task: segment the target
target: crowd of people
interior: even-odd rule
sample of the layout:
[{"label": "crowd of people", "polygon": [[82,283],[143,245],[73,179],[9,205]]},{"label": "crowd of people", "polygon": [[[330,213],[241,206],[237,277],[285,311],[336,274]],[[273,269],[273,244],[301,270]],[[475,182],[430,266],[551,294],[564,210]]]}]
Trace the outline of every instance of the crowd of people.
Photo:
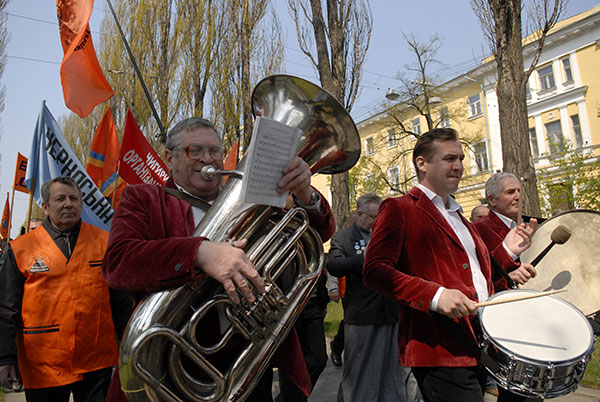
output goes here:
[{"label": "crowd of people", "polygon": [[[305,209],[310,225],[326,243],[331,238],[324,275],[304,307],[287,339],[273,357],[271,367],[278,367],[279,395],[272,395],[273,369],[265,370],[246,401],[307,401],[328,360],[323,322],[329,300],[343,301],[344,318],[330,346],[333,365],[343,367],[337,401],[478,402],[489,387],[487,375],[479,360],[477,338],[479,331],[476,305],[496,292],[524,283],[537,274],[533,266],[519,262],[519,255],[530,246],[538,221],[519,222],[519,180],[510,173],[493,174],[486,186],[486,205],[473,209],[469,223],[454,197],[462,177],[464,154],[455,129],[433,129],[418,138],[412,156],[419,182],[405,196],[383,199],[371,193],[358,197],[354,219],[338,232],[328,202],[311,184],[311,173],[307,162],[296,156],[283,170],[277,191],[290,194],[289,205]],[[146,184],[125,187],[108,233],[81,221],[82,193],[70,177],[57,177],[44,184],[42,191],[45,220],[36,228],[7,244],[0,260],[0,385],[9,388],[22,384],[28,401],[68,401],[72,393],[75,401],[126,401],[117,367],[119,342],[135,305],[151,292],[173,288],[206,277],[217,280],[233,303],[252,303],[267,291],[263,279],[244,250],[246,238],[219,242],[191,235],[221,191],[224,179],[208,179],[200,173],[204,166],[223,169],[223,141],[210,121],[191,117],[175,125],[168,134],[165,157],[171,175],[165,186]],[[218,336],[226,316],[217,313],[204,330]],[[499,388],[499,401],[530,400]],[[219,355],[212,362],[219,368]]]}]

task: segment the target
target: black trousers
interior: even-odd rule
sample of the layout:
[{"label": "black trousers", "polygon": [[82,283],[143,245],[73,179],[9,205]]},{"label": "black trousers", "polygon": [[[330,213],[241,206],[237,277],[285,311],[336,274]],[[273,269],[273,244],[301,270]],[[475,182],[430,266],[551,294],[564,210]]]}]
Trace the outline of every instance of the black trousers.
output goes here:
[{"label": "black trousers", "polygon": [[338,330],[330,345],[331,347],[331,351],[340,355],[342,355],[344,348],[344,320],[342,319],[339,324]]},{"label": "black trousers", "polygon": [[487,376],[485,370],[478,367],[413,367],[412,370],[420,389],[425,402],[484,402],[483,398]]},{"label": "black trousers", "polygon": [[106,368],[84,374],[82,380],[74,383],[62,386],[37,389],[25,389],[25,394],[27,402],[68,402],[72,392],[73,398],[75,402],[104,402],[106,398],[107,393],[110,383],[112,372],[112,367]]},{"label": "black trousers", "polygon": [[[317,300],[311,298],[297,320],[295,326],[306,363],[313,389],[327,362],[327,356],[325,340],[324,320],[325,312],[321,309]],[[289,378],[281,371],[279,371],[279,378],[281,397],[282,402],[306,402],[307,398]]]},{"label": "black trousers", "polygon": [[531,402],[541,401],[543,400],[535,397],[524,397],[510,392],[506,390],[499,385],[498,386],[498,390],[499,394],[497,402]]}]

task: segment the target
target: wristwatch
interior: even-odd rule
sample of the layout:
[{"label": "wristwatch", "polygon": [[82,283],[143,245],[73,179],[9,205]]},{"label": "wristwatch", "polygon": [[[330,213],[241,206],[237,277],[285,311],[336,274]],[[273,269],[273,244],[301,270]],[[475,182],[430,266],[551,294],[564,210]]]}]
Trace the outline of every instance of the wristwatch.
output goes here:
[{"label": "wristwatch", "polygon": [[319,210],[320,202],[320,196],[316,191],[312,190],[311,196],[310,200],[308,204],[306,204],[300,201],[295,195],[295,194],[292,195],[295,202],[297,206],[301,207],[308,210]]}]

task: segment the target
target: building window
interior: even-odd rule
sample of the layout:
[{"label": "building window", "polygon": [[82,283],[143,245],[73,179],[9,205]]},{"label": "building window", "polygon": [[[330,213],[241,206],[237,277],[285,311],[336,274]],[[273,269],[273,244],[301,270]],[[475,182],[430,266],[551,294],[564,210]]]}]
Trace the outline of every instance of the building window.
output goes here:
[{"label": "building window", "polygon": [[474,145],[475,161],[477,165],[477,172],[481,172],[489,170],[486,141],[482,141]]},{"label": "building window", "polygon": [[469,112],[469,117],[473,117],[480,116],[482,113],[480,94],[478,94],[468,98]]},{"label": "building window", "polygon": [[450,127],[450,120],[449,115],[448,108],[449,107],[445,106],[440,109],[440,110],[438,114],[440,122],[439,127],[445,128]]},{"label": "building window", "polygon": [[529,138],[532,155],[536,160],[539,156],[539,150],[538,146],[536,130],[534,126],[533,128],[529,128]]},{"label": "building window", "polygon": [[390,185],[394,190],[399,190],[400,188],[400,177],[399,168],[397,167],[392,167],[394,168],[389,168],[387,172]]},{"label": "building window", "polygon": [[552,65],[549,65],[537,71],[538,72],[540,84],[540,90],[545,91],[555,89],[555,84],[553,72]]},{"label": "building window", "polygon": [[416,135],[421,135],[421,130],[420,117],[419,119],[418,117],[412,120],[411,121],[411,128],[412,132]]},{"label": "building window", "polygon": [[573,81],[573,80],[569,56],[565,58],[561,59],[564,75],[564,83],[569,83]]},{"label": "building window", "polygon": [[560,120],[556,121],[545,124],[550,151],[551,154],[555,154],[562,151],[563,143],[563,136],[562,134]]},{"label": "building window", "polygon": [[583,147],[583,142],[580,124],[578,113],[570,116],[573,133],[573,135],[576,147],[579,148]]},{"label": "building window", "polygon": [[365,139],[365,156],[368,156],[373,154],[374,153],[373,138],[374,137],[369,137]]},{"label": "building window", "polygon": [[390,129],[387,133],[387,148],[391,148],[396,146],[397,145],[396,138],[396,133],[394,129]]}]

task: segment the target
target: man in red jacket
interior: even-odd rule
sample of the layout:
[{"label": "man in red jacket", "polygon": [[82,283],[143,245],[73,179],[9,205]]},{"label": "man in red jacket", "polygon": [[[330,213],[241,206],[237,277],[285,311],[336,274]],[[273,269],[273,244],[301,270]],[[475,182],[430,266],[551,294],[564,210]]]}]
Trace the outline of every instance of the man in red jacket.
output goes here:
[{"label": "man in red jacket", "polygon": [[[474,223],[475,228],[490,251],[495,249],[502,244],[504,238],[516,224],[519,206],[520,190],[520,183],[517,177],[510,173],[500,172],[491,176],[486,183],[486,197],[490,210],[489,214]],[[513,282],[519,284],[523,284],[536,275],[535,268],[530,264],[521,264],[518,260],[518,256],[514,255],[510,262],[502,267],[506,271]],[[504,290],[510,287],[505,278],[496,271],[493,271],[494,286],[496,291]]]},{"label": "man in red jacket", "polygon": [[[128,186],[123,192],[112,222],[103,271],[108,283],[115,288],[143,293],[180,286],[206,275],[220,282],[233,302],[239,303],[238,288],[249,302],[255,301],[249,283],[264,294],[264,282],[242,248],[247,244],[245,239],[233,242],[214,242],[206,238],[192,236],[193,231],[206,213],[201,204],[211,204],[216,199],[222,184],[222,179],[207,180],[200,172],[205,165],[223,169],[224,148],[213,124],[203,118],[189,118],[175,125],[169,133],[166,145],[166,160],[171,176],[164,187],[147,184]],[[291,192],[297,205],[306,209],[312,227],[319,233],[324,241],[330,238],[336,228],[328,203],[310,185],[311,175],[308,164],[296,156],[284,169],[279,185],[279,192]],[[307,394],[311,389],[300,347],[297,341],[287,343],[288,347],[280,353],[285,359],[274,358],[275,362]],[[246,401],[271,401],[271,374],[268,370]],[[118,380],[114,375],[107,401],[124,400]],[[171,190],[176,190],[177,198]]]},{"label": "man in red jacket", "polygon": [[[510,173],[500,172],[491,176],[486,183],[486,197],[490,210],[489,214],[475,222],[474,226],[490,251],[502,246],[503,239],[511,229],[517,225],[521,187],[520,182],[516,176]],[[536,269],[529,263],[519,263],[518,256],[514,255],[503,267],[497,266],[493,273],[494,286],[496,291],[508,289],[514,284],[523,284],[536,275]],[[498,402],[538,401],[538,398],[526,398],[512,393],[498,386],[499,397]],[[501,268],[507,273],[513,283],[508,283],[507,278],[499,272]]]},{"label": "man in red jacket", "polygon": [[[413,163],[418,174],[419,183],[404,196],[386,200],[382,203],[365,259],[363,278],[366,285],[397,301],[399,314],[399,329],[398,344],[400,365],[412,368],[425,401],[470,402],[482,402],[485,373],[478,365],[475,331],[478,325],[471,321],[477,310],[475,303],[485,301],[493,291],[489,253],[483,242],[472,226],[461,214],[461,206],[450,196],[457,191],[463,171],[464,154],[455,129],[433,129],[419,138],[413,151]],[[535,228],[522,225],[510,231],[504,241],[509,251],[518,255],[530,245],[530,238]],[[504,247],[493,251],[495,258],[502,263],[512,259]]]}]

